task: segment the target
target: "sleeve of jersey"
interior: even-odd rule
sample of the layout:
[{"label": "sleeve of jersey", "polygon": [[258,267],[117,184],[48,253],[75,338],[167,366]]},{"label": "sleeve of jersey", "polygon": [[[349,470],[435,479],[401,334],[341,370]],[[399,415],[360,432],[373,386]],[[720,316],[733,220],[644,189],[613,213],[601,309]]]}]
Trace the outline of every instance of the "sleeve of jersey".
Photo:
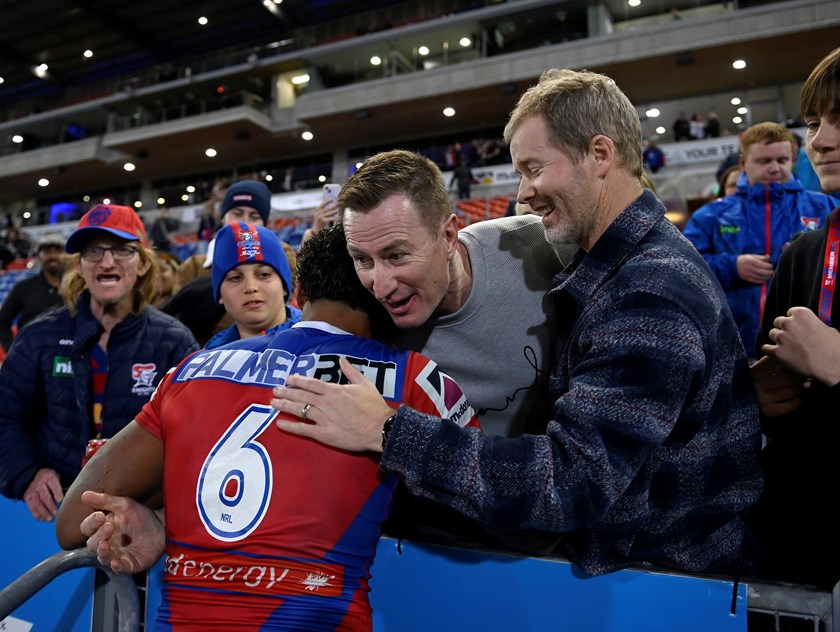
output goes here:
[{"label": "sleeve of jersey", "polygon": [[180,366],[170,369],[158,385],[151,398],[142,408],[135,419],[140,425],[153,434],[157,438],[162,440],[162,413],[161,415],[162,402],[166,399],[166,395],[171,387],[173,378]]},{"label": "sleeve of jersey", "polygon": [[481,427],[474,410],[456,381],[439,367],[433,360],[413,351],[409,357],[406,378],[404,403],[417,411],[447,419],[463,427]]}]

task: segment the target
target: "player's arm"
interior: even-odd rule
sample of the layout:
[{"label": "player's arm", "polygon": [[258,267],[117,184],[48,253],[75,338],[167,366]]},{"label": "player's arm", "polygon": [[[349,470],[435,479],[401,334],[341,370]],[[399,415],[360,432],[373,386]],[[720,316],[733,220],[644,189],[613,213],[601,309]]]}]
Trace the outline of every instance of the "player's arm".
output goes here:
[{"label": "player's arm", "polygon": [[59,543],[65,550],[84,546],[88,537],[80,530],[81,522],[96,510],[82,501],[82,493],[89,490],[116,496],[125,496],[136,500],[151,508],[160,508],[162,499],[161,494],[163,474],[163,445],[160,439],[142,426],[136,421],[132,421],[100,449],[82,470],[66,494],[57,517],[56,532]]}]

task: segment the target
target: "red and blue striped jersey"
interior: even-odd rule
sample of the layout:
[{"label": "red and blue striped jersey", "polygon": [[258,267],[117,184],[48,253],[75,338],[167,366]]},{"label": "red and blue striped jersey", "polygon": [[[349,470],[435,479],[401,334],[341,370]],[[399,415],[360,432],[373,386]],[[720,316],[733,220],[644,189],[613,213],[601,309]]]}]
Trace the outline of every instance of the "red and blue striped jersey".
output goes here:
[{"label": "red and blue striped jersey", "polygon": [[273,386],[283,384],[289,374],[300,374],[331,382],[345,381],[337,361],[345,355],[396,408],[402,401],[415,409],[451,419],[464,426],[478,424],[473,411],[457,384],[430,359],[414,352],[394,350],[378,342],[358,338],[324,323],[309,321],[274,335],[251,338],[191,355],[168,374],[136,420],[164,442],[164,498],[167,536],[164,592],[157,630],[283,630],[352,631],[372,629],[367,584],[381,525],[389,513],[397,477],[379,470],[377,455],[349,453],[280,431],[273,423],[278,413],[268,406]]}]

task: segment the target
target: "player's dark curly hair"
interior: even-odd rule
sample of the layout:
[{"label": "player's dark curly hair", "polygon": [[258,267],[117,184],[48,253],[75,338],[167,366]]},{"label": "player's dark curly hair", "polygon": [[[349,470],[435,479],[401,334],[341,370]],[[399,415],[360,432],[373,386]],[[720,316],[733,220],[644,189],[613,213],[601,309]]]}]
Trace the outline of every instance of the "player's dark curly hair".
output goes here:
[{"label": "player's dark curly hair", "polygon": [[385,310],[369,291],[364,288],[357,275],[353,261],[347,250],[344,231],[341,223],[318,231],[304,242],[297,254],[296,269],[297,282],[308,301],[329,300],[344,303],[353,309],[366,312],[371,320],[371,325],[376,337],[381,339],[393,326],[392,321]]}]

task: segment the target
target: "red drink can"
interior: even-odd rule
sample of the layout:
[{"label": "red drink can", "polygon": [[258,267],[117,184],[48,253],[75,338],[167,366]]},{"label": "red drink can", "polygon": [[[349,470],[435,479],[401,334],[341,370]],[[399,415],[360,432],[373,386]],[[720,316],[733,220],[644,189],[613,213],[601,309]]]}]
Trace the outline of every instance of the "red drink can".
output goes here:
[{"label": "red drink can", "polygon": [[82,461],[82,467],[84,467],[92,457],[107,441],[107,439],[90,439],[87,444],[84,457]]}]

